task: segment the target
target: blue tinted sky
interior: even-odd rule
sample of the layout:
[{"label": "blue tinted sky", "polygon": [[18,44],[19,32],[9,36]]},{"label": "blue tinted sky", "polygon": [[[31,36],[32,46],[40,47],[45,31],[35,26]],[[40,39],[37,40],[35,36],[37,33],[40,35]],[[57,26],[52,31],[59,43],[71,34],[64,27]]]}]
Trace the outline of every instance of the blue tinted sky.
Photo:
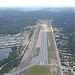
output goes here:
[{"label": "blue tinted sky", "polygon": [[0,0],[0,7],[11,6],[71,6],[75,7],[75,0]]}]

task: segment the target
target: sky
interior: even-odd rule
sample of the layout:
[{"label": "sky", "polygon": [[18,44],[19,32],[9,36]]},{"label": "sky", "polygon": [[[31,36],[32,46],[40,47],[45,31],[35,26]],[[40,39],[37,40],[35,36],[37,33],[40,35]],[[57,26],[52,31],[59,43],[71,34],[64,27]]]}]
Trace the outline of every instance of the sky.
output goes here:
[{"label": "sky", "polygon": [[70,6],[75,7],[75,0],[0,0],[0,7],[4,7],[17,6],[53,6],[55,7],[58,6],[56,7],[61,6]]}]

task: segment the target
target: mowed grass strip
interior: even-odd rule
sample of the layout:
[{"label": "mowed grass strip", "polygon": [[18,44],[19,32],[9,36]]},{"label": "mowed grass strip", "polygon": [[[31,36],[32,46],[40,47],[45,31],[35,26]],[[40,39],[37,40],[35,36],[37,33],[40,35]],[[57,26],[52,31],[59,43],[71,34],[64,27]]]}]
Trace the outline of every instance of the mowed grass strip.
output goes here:
[{"label": "mowed grass strip", "polygon": [[54,41],[52,34],[52,32],[48,32],[48,37],[50,44],[50,48],[48,45],[48,62],[50,65],[51,60],[57,60],[56,53],[56,51]]},{"label": "mowed grass strip", "polygon": [[52,50],[55,51],[55,46],[53,37],[52,32],[48,32],[48,37],[50,44],[50,46],[48,50]]},{"label": "mowed grass strip", "polygon": [[[51,31],[49,31],[47,32],[48,36],[48,41],[50,45],[50,47],[48,44],[48,63],[50,63],[52,59],[53,60],[57,60],[56,53],[55,42],[54,43],[53,32]],[[48,29],[51,29],[52,28],[50,24],[48,24]]]},{"label": "mowed grass strip", "polygon": [[41,66],[34,66],[28,71],[27,75],[49,75],[49,70],[48,66],[43,66],[39,65]]},{"label": "mowed grass strip", "polygon": [[52,29],[50,28],[52,28],[49,22],[48,27],[48,32],[47,32],[50,45],[50,47],[48,47],[48,51],[49,50],[55,51],[56,47],[55,49],[55,44],[52,32]]}]

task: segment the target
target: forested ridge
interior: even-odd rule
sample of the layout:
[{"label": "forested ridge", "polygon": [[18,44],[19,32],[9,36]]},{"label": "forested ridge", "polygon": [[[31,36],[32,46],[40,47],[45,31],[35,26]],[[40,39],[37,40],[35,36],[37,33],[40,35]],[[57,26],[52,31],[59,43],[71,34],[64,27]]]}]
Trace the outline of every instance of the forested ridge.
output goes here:
[{"label": "forested ridge", "polygon": [[[37,10],[31,11],[27,11],[13,10],[7,9],[9,10],[0,10],[0,33],[3,34],[14,34],[19,32],[20,30],[21,29],[26,26],[31,25],[35,25],[37,20],[40,19],[54,19],[54,25],[59,26],[63,26],[63,23],[66,22],[67,22],[67,25],[64,25],[66,28],[67,26],[71,29],[73,25],[75,24],[73,24],[74,22],[74,8],[46,8],[44,9]],[[71,31],[73,30],[69,30]]]},{"label": "forested ridge", "polygon": [[23,9],[21,10],[13,10],[15,9],[11,10],[10,9],[6,10],[0,10],[0,33],[3,34],[15,34],[19,32],[20,32],[20,31],[23,27],[31,25],[35,25],[37,20],[40,19],[53,19],[52,25],[54,26],[52,27],[59,27],[57,28],[63,27],[63,33],[67,35],[69,39],[68,41],[69,41],[68,45],[68,49],[75,57],[74,52],[75,54],[75,39],[74,41],[75,37],[74,38],[75,30],[74,32],[75,28],[75,24],[74,22],[75,18],[74,14],[75,16],[74,12],[75,14],[74,8],[45,8],[41,9],[32,11],[23,11]]}]

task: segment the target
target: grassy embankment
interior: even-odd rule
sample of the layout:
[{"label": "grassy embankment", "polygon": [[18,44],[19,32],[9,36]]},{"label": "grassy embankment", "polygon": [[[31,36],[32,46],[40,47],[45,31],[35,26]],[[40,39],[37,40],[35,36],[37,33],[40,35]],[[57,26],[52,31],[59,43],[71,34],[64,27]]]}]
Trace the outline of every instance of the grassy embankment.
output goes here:
[{"label": "grassy embankment", "polygon": [[49,70],[48,66],[32,66],[34,67],[30,68],[27,74],[28,75],[49,75]]},{"label": "grassy embankment", "polygon": [[[51,64],[53,64],[50,62],[54,61],[52,62],[56,62],[54,63],[58,65],[58,60],[56,55],[56,51],[55,44],[52,31],[53,31],[53,30],[50,24],[50,21],[48,21],[48,63]],[[60,75],[60,71],[58,66],[54,66],[52,65],[49,67],[50,71],[50,75]]]}]

